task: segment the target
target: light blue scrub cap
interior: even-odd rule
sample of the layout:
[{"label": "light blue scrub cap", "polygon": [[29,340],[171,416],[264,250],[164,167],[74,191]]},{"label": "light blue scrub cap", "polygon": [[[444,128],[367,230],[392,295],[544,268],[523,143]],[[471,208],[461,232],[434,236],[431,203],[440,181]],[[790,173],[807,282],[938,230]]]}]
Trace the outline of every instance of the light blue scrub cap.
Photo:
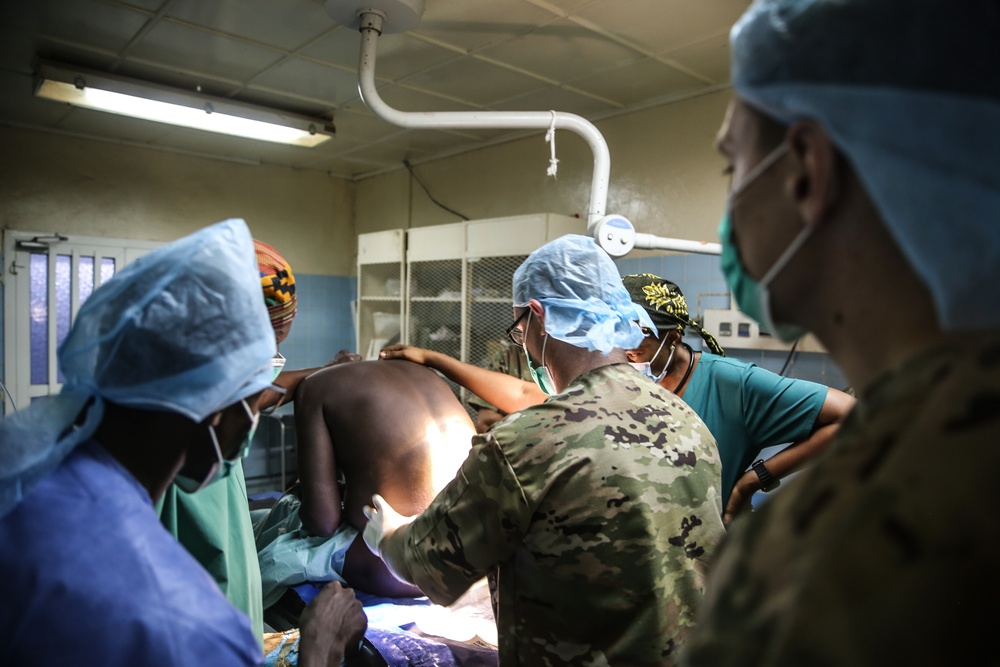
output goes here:
[{"label": "light blue scrub cap", "polygon": [[606,354],[615,349],[633,349],[639,346],[644,337],[639,325],[655,328],[646,311],[632,302],[614,262],[590,237],[579,235],[566,235],[547,243],[530,254],[513,275],[513,306],[525,308],[533,297],[545,307],[545,331],[557,339],[591,351],[599,350]]},{"label": "light blue scrub cap", "polygon": [[[271,360],[276,352],[275,338],[262,296],[252,238],[243,220],[230,220],[213,225],[145,255],[122,269],[86,300],[57,355],[66,381],[59,395],[36,400],[26,409],[0,420],[0,517],[8,512],[34,482],[51,472],[74,447],[88,439],[102,421],[105,399],[125,406],[180,413],[196,422],[271,385]],[[78,424],[78,417],[89,401],[94,401]]]},{"label": "light blue scrub cap", "polygon": [[856,170],[900,248],[933,293],[940,326],[949,330],[973,330],[1000,327],[1000,308],[995,295],[1000,276],[1000,109],[1000,4],[995,0],[756,0],[731,32],[733,83],[740,97],[784,124],[808,117],[821,121]]}]

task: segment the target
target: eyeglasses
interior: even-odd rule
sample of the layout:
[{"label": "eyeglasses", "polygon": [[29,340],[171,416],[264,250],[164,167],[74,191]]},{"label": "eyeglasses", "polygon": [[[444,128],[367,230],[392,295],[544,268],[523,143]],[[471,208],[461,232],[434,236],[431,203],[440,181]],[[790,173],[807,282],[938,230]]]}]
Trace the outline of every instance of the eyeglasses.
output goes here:
[{"label": "eyeglasses", "polygon": [[526,308],[506,331],[506,335],[516,346],[523,346],[523,337],[524,333],[523,330],[516,328],[519,324],[527,315],[530,311],[530,309]]}]

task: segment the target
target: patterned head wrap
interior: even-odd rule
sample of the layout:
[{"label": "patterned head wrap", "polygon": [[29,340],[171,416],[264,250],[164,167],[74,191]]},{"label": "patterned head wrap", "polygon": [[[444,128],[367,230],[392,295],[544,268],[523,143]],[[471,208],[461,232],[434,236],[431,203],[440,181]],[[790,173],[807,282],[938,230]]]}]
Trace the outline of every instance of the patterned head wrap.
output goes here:
[{"label": "patterned head wrap", "polygon": [[290,322],[295,317],[297,308],[297,300],[294,276],[288,263],[272,246],[255,239],[254,243],[261,284],[272,327],[276,329]]},{"label": "patterned head wrap", "polygon": [[622,281],[633,302],[643,307],[656,327],[657,332],[678,328],[682,335],[686,327],[691,326],[705,342],[713,353],[725,357],[725,352],[713,336],[689,316],[686,300],[678,285],[673,282],[652,274],[633,274],[623,277]]}]

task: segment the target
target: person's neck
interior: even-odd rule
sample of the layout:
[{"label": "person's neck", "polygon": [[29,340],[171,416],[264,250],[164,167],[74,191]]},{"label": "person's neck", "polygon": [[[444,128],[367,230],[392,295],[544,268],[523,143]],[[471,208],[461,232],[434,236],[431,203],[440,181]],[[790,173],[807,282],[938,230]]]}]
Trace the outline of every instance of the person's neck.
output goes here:
[{"label": "person's neck", "polygon": [[[697,360],[697,353],[684,344],[682,340],[677,340],[675,344],[675,350],[667,373],[660,382],[661,386],[678,395],[682,395],[687,384],[690,380],[690,375]],[[668,347],[657,356],[664,356],[664,364],[670,355]],[[656,373],[662,372],[662,368],[652,370]]]},{"label": "person's neck", "polygon": [[956,344],[958,336],[944,332],[938,324],[935,307],[929,290],[913,270],[880,223],[872,220],[867,228],[856,227],[857,236],[853,239],[843,237],[827,247],[830,252],[829,266],[837,266],[837,271],[816,269],[827,276],[819,292],[804,306],[799,320],[821,341],[859,395],[881,376],[923,351],[938,346]]},{"label": "person's neck", "polygon": [[962,344],[965,336],[940,331],[936,326],[915,330],[887,323],[881,327],[873,323],[869,326],[856,327],[846,326],[818,328],[815,333],[847,378],[858,395],[863,395],[870,386],[881,377],[926,350]]},{"label": "person's neck", "polygon": [[598,368],[619,363],[627,363],[628,359],[624,350],[615,348],[608,355],[598,351],[589,351],[558,340],[551,336],[546,351],[546,363],[561,394],[575,380],[585,373]]},{"label": "person's neck", "polygon": [[185,448],[182,444],[190,439],[189,426],[194,424],[177,414],[134,409],[107,403],[103,420],[94,435],[94,439],[104,447],[146,489],[153,503],[158,501],[183,465],[185,460]]}]

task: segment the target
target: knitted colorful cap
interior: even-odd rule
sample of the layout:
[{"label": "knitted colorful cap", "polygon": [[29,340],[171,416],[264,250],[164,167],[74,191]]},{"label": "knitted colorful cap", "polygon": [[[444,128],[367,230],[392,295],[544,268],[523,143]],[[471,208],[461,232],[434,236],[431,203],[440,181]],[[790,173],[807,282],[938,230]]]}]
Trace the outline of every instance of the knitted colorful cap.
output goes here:
[{"label": "knitted colorful cap", "polygon": [[297,306],[295,279],[289,264],[272,246],[255,239],[254,243],[261,284],[272,327],[276,329],[289,322],[295,317]]}]

